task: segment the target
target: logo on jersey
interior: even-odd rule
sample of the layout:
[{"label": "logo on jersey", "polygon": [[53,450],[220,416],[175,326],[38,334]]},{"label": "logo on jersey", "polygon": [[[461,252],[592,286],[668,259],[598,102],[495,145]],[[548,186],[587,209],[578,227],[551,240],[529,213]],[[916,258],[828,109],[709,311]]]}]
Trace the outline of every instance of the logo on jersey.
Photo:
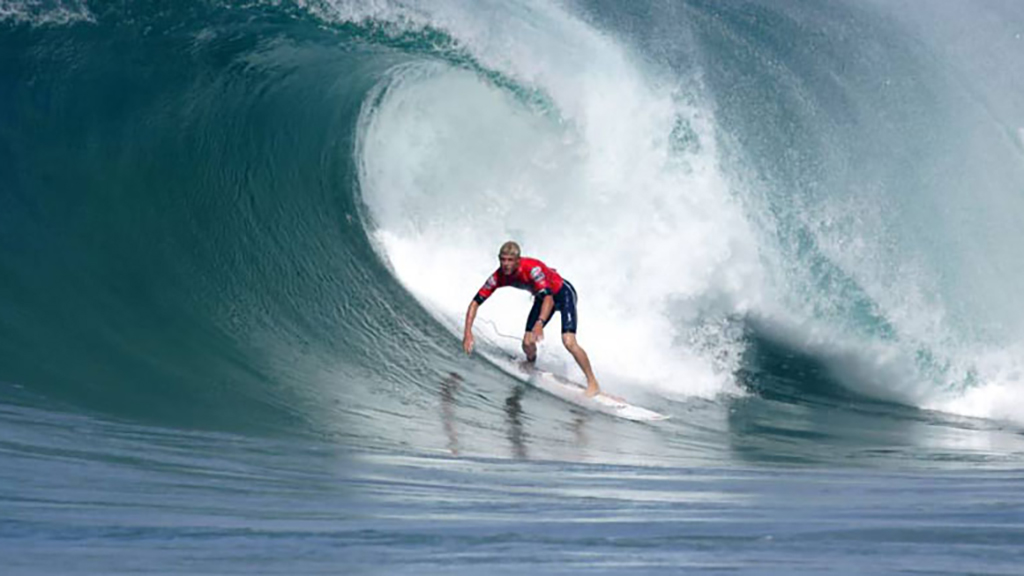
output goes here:
[{"label": "logo on jersey", "polygon": [[543,282],[545,280],[545,276],[540,266],[536,266],[530,270],[530,275],[533,281],[537,283]]},{"label": "logo on jersey", "polygon": [[489,289],[493,289],[497,286],[497,282],[496,277],[493,275],[489,277],[485,283],[484,288]]}]

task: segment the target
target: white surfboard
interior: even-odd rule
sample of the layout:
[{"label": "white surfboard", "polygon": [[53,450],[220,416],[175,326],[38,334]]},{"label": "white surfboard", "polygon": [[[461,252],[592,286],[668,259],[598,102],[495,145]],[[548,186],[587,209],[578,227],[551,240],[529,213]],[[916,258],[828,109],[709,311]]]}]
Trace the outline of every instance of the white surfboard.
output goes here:
[{"label": "white surfboard", "polygon": [[537,388],[553,395],[563,400],[590,410],[629,420],[646,422],[667,420],[670,416],[631,404],[623,399],[602,393],[590,398],[585,395],[585,386],[555,373],[535,368],[521,362],[508,360],[504,362],[498,361],[499,366],[505,367],[510,374]]}]

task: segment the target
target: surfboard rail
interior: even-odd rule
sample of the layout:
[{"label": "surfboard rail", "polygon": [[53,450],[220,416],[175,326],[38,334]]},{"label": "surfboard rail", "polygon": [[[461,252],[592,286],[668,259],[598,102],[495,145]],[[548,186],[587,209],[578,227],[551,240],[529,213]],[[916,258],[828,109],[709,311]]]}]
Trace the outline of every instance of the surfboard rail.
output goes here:
[{"label": "surfboard rail", "polygon": [[538,368],[526,362],[513,359],[500,360],[487,355],[486,357],[504,371],[529,385],[577,406],[590,410],[633,421],[644,422],[666,421],[670,416],[630,403],[622,398],[601,393],[593,397],[587,397],[585,393],[587,387],[564,376]]}]

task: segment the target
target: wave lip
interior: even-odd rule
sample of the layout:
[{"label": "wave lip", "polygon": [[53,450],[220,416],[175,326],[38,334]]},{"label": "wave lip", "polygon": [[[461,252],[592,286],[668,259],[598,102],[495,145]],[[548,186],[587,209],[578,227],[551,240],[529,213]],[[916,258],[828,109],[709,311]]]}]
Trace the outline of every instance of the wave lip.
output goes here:
[{"label": "wave lip", "polygon": [[87,0],[6,0],[0,4],[0,22],[5,22],[17,24],[28,24],[34,26],[63,26],[86,22],[96,22],[95,17],[89,10]]}]

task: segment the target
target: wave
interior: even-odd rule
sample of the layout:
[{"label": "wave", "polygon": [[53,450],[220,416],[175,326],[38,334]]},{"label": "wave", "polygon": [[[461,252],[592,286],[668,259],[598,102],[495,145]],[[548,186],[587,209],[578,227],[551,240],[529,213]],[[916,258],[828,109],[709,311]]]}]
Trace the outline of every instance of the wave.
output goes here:
[{"label": "wave", "polygon": [[[410,290],[455,332],[467,294],[453,294],[450,286],[472,286],[490,271],[494,247],[510,236],[565,268],[586,296],[597,291],[595,324],[586,331],[608,378],[676,396],[732,394],[745,351],[744,329],[753,329],[825,360],[833,378],[869,396],[967,414],[1017,419],[1020,317],[1014,309],[990,307],[1008,285],[1005,275],[1016,233],[997,212],[1013,213],[1016,170],[978,179],[994,154],[1011,166],[1017,152],[1005,146],[983,152],[950,146],[956,132],[998,129],[956,84],[955,71],[929,59],[888,14],[848,7],[760,7],[691,3],[672,24],[673,36],[632,40],[656,44],[634,48],[607,31],[629,24],[645,32],[658,25],[606,16],[605,29],[573,26],[559,10],[481,10],[453,18],[443,10],[436,17],[464,47],[508,76],[548,95],[558,113],[540,116],[472,73],[442,64],[413,65],[390,77],[363,114],[360,155],[362,194],[374,218],[378,247]],[[491,305],[492,341],[518,330],[517,302]],[[950,268],[951,253],[961,265],[988,263],[984,281]],[[963,166],[963,153],[978,161],[970,180],[950,175],[950,166]],[[994,224],[1002,231],[991,243],[962,242]],[[981,209],[971,200],[980,186],[992,203]],[[556,360],[567,371],[572,365],[564,354]]]},{"label": "wave", "polygon": [[[435,428],[438,402],[448,427],[480,431],[482,448],[507,441],[516,419],[486,401],[518,389],[495,368],[463,358],[456,343],[465,306],[495,263],[496,246],[510,237],[561,271],[580,291],[580,337],[607,388],[703,416],[684,426],[711,455],[722,449],[714,434],[730,425],[714,415],[759,396],[795,405],[814,404],[825,388],[831,406],[882,401],[958,414],[1020,421],[1020,337],[1024,319],[1014,305],[1017,191],[1022,180],[1016,111],[1004,96],[1008,81],[980,78],[936,49],[950,32],[892,6],[697,2],[632,9],[603,3],[332,2],[121,5],[8,3],[0,11],[0,41],[7,58],[0,116],[1,298],[0,378],[44,398],[114,414],[191,426],[294,430],[353,438],[362,445],[416,445]],[[525,294],[499,292],[483,309],[478,326],[486,345],[515,354],[528,302]],[[653,454],[662,441],[643,431],[609,452]],[[569,372],[573,363],[555,342],[542,352],[547,368]],[[568,440],[553,431],[540,450],[555,457]],[[572,418],[536,408],[552,419]]]}]

